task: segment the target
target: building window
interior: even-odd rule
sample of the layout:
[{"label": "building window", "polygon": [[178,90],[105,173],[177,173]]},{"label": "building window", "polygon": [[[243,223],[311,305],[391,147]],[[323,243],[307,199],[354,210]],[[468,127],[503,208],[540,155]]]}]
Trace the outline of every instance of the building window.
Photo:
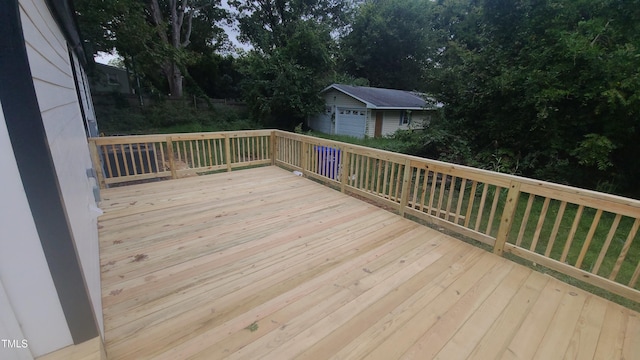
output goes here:
[{"label": "building window", "polygon": [[107,84],[110,85],[120,85],[117,75],[113,74],[107,73]]},{"label": "building window", "polygon": [[411,112],[407,110],[402,110],[400,114],[400,125],[409,125],[411,120]]}]

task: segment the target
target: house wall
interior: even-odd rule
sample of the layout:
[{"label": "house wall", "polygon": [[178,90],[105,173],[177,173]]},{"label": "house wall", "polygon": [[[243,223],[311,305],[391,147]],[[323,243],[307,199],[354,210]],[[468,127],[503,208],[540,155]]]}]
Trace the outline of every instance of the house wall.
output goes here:
[{"label": "house wall", "polygon": [[20,325],[22,334],[16,334],[14,330],[10,336],[25,336],[19,339],[8,338],[15,340],[29,339],[29,347],[27,351],[19,349],[9,350],[0,348],[0,359],[21,359],[30,356],[38,356],[72,344],[72,339],[48,266],[25,193],[12,148],[3,113],[0,110],[0,168],[2,172],[0,179],[0,195],[4,205],[0,207],[0,228],[2,232],[0,239],[0,278],[6,295],[7,303],[0,302],[0,313],[7,329],[11,329],[10,318],[14,317]]},{"label": "house wall", "polygon": [[[96,92],[107,92],[109,93],[116,92],[124,94],[130,94],[131,90],[128,75],[126,70],[111,66],[102,64],[95,64],[98,77],[98,79],[91,84],[92,90]],[[108,80],[109,75],[113,80],[117,83],[110,83]]]},{"label": "house wall", "polygon": [[[22,339],[25,339],[8,297],[0,277],[0,339],[5,339],[14,341],[18,340],[22,346]],[[32,359],[32,355],[28,349],[15,349],[11,350],[5,349],[0,349],[0,355],[3,355],[3,359],[10,360],[23,360]]]},{"label": "house wall", "polygon": [[[67,214],[75,241],[75,245],[100,331],[103,332],[97,225],[97,209],[93,194],[95,180],[87,177],[86,170],[92,168],[80,105],[73,76],[72,63],[65,38],[48,10],[44,0],[20,0],[21,17],[29,61],[39,105]],[[86,107],[84,112],[94,118],[92,107]],[[81,82],[87,78],[78,74],[79,86],[85,86]],[[88,104],[90,99],[79,99]]]},{"label": "house wall", "polygon": [[404,124],[400,126],[400,118],[401,110],[372,110],[367,123],[367,137],[374,137],[375,127],[375,123],[377,111],[382,111],[383,113],[382,136],[387,136],[392,134],[399,129],[407,130],[408,129],[420,129],[427,126],[433,114],[433,111],[425,110],[413,110],[411,113],[411,120],[409,125]]},{"label": "house wall", "polygon": [[90,82],[84,69],[80,64],[74,52],[71,54],[74,58],[73,63],[78,83],[78,93],[80,96],[81,104],[84,111],[84,117],[85,125],[88,131],[88,135],[91,137],[97,137],[99,135],[93,102],[90,90]]},{"label": "house wall", "polygon": [[[333,89],[328,91],[324,94],[325,104],[326,107],[330,107],[332,112],[335,112],[337,107],[354,108],[365,108],[366,104],[343,93]],[[335,134],[335,124],[331,122],[331,115],[325,111],[323,114],[319,114],[314,116],[309,119],[308,124],[314,130],[330,134]]]}]

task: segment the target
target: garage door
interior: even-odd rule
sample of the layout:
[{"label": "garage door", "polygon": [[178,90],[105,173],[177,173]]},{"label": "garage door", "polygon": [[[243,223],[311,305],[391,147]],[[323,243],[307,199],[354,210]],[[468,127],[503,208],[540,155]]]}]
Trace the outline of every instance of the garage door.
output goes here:
[{"label": "garage door", "polygon": [[346,135],[359,138],[363,138],[365,133],[366,109],[362,108],[338,108],[336,116],[336,134],[342,135]]}]

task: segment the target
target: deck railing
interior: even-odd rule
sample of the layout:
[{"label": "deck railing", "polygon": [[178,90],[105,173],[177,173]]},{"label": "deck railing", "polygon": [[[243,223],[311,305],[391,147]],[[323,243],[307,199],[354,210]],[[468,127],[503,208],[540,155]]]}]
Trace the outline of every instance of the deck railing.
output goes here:
[{"label": "deck railing", "polygon": [[400,215],[414,217],[492,246],[494,253],[501,255],[507,252],[597,286],[640,303],[640,234],[640,201],[551,183],[338,142],[275,130],[275,164],[301,171],[305,175],[335,186],[342,191],[360,196],[396,210]]},{"label": "deck railing", "polygon": [[273,132],[269,130],[247,131],[153,135],[120,136],[89,138],[90,149],[99,184],[103,189],[106,185],[156,178],[177,178],[195,174],[219,170],[231,171],[233,168],[256,165],[272,164],[272,140]]},{"label": "deck railing", "polygon": [[319,180],[344,192],[362,197],[396,211],[403,216],[417,218],[437,226],[490,245],[496,254],[510,253],[633,300],[640,303],[640,201],[581,189],[344,143],[276,130],[90,138],[92,155],[101,187],[111,184],[151,178],[176,178],[191,174],[255,165],[273,164],[301,172],[305,176]]}]

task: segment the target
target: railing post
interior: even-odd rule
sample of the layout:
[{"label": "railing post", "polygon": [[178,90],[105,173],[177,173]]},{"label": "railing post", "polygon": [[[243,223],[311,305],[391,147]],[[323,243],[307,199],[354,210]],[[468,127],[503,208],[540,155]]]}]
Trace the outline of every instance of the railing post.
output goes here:
[{"label": "railing post", "polygon": [[342,163],[342,167],[340,170],[340,179],[341,185],[340,187],[343,194],[346,190],[346,186],[348,181],[349,175],[350,164],[351,154],[347,152],[346,148],[343,145],[340,149],[342,153],[341,156],[343,160]]},{"label": "railing post", "polygon": [[96,173],[96,179],[100,188],[102,189],[106,188],[106,184],[102,164],[97,145],[95,141],[90,139],[89,142],[89,147],[90,153],[92,160],[94,169]]},{"label": "railing post", "polygon": [[409,188],[411,173],[411,163],[410,159],[405,159],[403,179],[401,191],[401,198],[399,212],[399,216],[404,216],[405,210],[408,203],[409,193]]},{"label": "railing post", "polygon": [[300,162],[301,160],[300,168],[301,166],[302,173],[306,175],[308,168],[307,170],[308,156],[308,144],[303,140],[301,140],[300,145],[301,146],[300,151]]},{"label": "railing post", "polygon": [[493,251],[496,254],[501,256],[503,254],[504,246],[506,242],[513,222],[517,207],[518,200],[520,195],[520,182],[511,181],[504,209],[500,220],[500,224],[496,238]]},{"label": "railing post", "polygon": [[277,157],[276,146],[276,133],[274,129],[272,132],[271,130],[270,144],[271,152],[270,157],[271,155],[271,164],[272,166],[275,165],[276,155]]},{"label": "railing post", "polygon": [[166,142],[167,140],[167,148],[169,163],[171,174],[172,179],[177,179],[178,177],[175,162],[173,144],[172,137],[168,136]]},{"label": "railing post", "polygon": [[229,135],[227,133],[223,134],[224,138],[225,150],[225,160],[227,167],[227,172],[229,172],[232,170],[231,165],[231,151],[232,151],[230,143]]}]

